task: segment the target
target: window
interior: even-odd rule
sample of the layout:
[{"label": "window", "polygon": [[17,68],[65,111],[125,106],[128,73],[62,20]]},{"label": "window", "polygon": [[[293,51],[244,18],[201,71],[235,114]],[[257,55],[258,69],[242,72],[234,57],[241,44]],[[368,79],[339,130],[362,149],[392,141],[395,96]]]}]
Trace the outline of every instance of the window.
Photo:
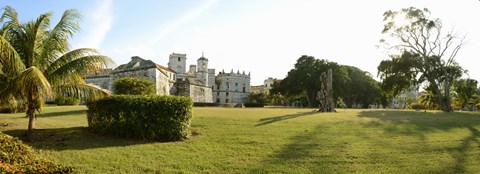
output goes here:
[{"label": "window", "polygon": [[246,92],[246,89],[244,85],[243,90],[243,92]]},{"label": "window", "polygon": [[235,92],[238,92],[238,83],[235,83]]},{"label": "window", "polygon": [[229,84],[230,83],[226,82],[226,91],[229,91]]},{"label": "window", "polygon": [[229,99],[225,99],[225,103],[229,103]]},{"label": "window", "polygon": [[226,96],[229,96],[229,94],[230,93],[226,92]]},{"label": "window", "polygon": [[182,58],[178,57],[178,61],[181,61],[181,59]]}]

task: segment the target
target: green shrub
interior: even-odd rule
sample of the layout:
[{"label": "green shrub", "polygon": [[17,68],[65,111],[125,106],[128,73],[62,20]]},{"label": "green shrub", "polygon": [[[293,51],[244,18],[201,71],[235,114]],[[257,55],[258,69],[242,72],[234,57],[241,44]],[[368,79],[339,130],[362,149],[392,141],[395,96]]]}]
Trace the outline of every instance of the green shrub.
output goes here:
[{"label": "green shrub", "polygon": [[116,79],[113,85],[113,89],[114,93],[119,95],[123,94],[128,95],[145,95],[156,94],[155,84],[151,81],[145,79],[141,79],[132,77],[124,77]]},{"label": "green shrub", "polygon": [[245,103],[244,106],[247,107],[264,107],[264,103]]},{"label": "green shrub", "polygon": [[55,99],[55,103],[59,106],[70,105],[78,105],[80,104],[80,100],[79,98],[71,97],[57,97],[59,98]]},{"label": "green shrub", "polygon": [[26,109],[26,105],[21,101],[13,100],[1,100],[0,98],[0,113],[10,113],[25,112],[27,108]]},{"label": "green shrub", "polygon": [[187,138],[187,131],[192,116],[193,102],[191,98],[176,96],[162,96],[150,95],[146,96],[132,95],[118,95],[107,98],[87,103],[88,110],[87,117],[89,126],[92,130],[101,134],[107,134],[122,137],[140,139],[168,141],[175,141]]},{"label": "green shrub", "polygon": [[0,132],[0,173],[72,173],[74,169],[70,167],[66,167],[59,165],[57,165],[52,162],[36,156],[33,151],[30,147],[22,143],[22,141],[17,138],[14,138],[8,135],[6,135]]}]

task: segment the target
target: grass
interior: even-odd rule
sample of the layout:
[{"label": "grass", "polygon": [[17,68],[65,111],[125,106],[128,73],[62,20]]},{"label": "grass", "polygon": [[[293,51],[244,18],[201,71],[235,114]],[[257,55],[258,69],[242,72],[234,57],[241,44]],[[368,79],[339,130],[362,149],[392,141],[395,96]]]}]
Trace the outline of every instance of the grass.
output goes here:
[{"label": "grass", "polygon": [[[480,173],[480,117],[480,113],[460,112],[455,113],[375,110],[341,110],[337,113],[316,113],[309,109],[261,108],[254,109],[210,108],[195,108],[190,130],[193,136],[182,142],[149,142],[115,138],[97,135],[88,131],[84,105],[68,107],[47,107],[37,120],[36,141],[27,144],[33,146],[42,155],[61,164],[74,166],[79,173],[266,173]],[[0,114],[0,130],[10,135],[23,137],[28,121],[23,114]],[[5,122],[9,126],[1,126]]]}]

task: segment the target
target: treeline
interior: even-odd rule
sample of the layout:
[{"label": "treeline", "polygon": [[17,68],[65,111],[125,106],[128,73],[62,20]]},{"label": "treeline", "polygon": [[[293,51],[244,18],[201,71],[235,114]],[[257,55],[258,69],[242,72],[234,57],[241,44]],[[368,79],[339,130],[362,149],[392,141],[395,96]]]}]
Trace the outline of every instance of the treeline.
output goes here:
[{"label": "treeline", "polygon": [[286,78],[273,84],[273,87],[270,92],[272,96],[281,94],[285,100],[285,105],[301,104],[301,106],[314,107],[318,105],[317,93],[321,87],[320,74],[327,71],[328,69],[332,69],[333,89],[334,90],[333,95],[337,107],[361,107],[365,108],[372,104],[381,104],[385,106],[387,103],[387,99],[380,88],[380,83],[373,79],[371,74],[356,67],[344,65],[340,65],[334,62],[322,59],[317,59],[312,56],[302,55],[297,61],[293,69],[289,71]]}]

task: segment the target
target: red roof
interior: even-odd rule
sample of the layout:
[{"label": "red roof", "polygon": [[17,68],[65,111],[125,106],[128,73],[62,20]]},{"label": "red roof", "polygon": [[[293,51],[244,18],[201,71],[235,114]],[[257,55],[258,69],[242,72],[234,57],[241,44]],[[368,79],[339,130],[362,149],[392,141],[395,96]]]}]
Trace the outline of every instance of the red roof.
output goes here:
[{"label": "red roof", "polygon": [[162,69],[173,73],[177,73],[175,71],[171,69],[158,64],[156,64],[157,68]]}]

